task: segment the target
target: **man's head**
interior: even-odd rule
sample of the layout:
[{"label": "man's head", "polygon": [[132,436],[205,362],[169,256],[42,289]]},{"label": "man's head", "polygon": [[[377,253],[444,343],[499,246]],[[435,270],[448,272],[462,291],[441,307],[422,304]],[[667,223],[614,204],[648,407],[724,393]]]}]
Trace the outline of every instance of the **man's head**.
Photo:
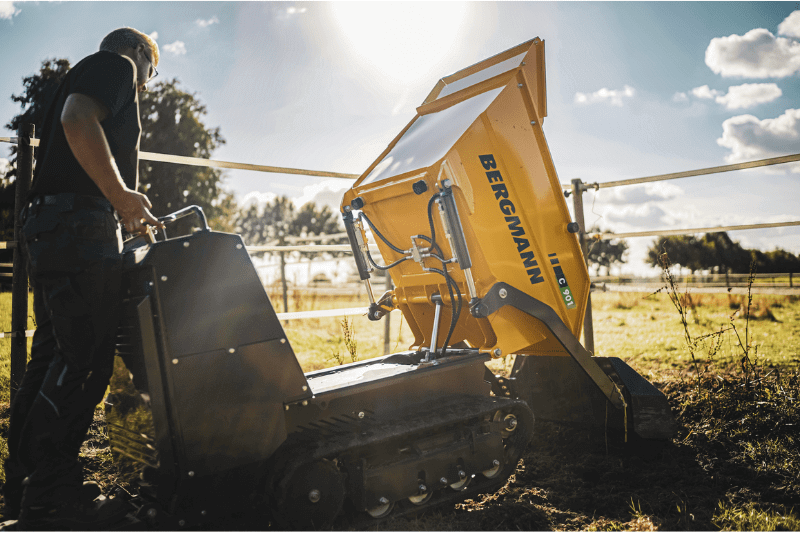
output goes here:
[{"label": "man's head", "polygon": [[133,28],[126,27],[114,30],[104,37],[98,50],[114,52],[129,57],[137,66],[137,86],[140,91],[146,90],[146,84],[155,74],[155,68],[158,64],[160,56],[158,46],[151,37]]}]

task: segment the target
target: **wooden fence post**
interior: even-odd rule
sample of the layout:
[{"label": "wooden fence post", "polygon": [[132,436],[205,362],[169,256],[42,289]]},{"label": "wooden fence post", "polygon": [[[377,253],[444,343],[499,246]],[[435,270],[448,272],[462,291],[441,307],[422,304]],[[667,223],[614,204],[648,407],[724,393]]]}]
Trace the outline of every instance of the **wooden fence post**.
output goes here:
[{"label": "wooden fence post", "polygon": [[12,300],[12,313],[11,328],[12,332],[10,356],[10,398],[12,402],[23,376],[27,361],[27,342],[26,333],[28,313],[28,280],[27,271],[21,245],[21,233],[22,227],[20,216],[28,195],[33,173],[34,148],[31,144],[31,140],[35,135],[35,126],[31,124],[26,124],[21,126],[18,133],[17,170],[14,218],[14,238],[15,244],[13,257]]},{"label": "wooden fence post", "polygon": [[[579,231],[578,235],[582,253],[585,261],[588,267],[588,249],[585,237],[586,232],[582,196],[585,189],[582,182],[579,178],[572,180],[572,190],[575,219],[579,226]],[[594,355],[594,346],[593,327],[591,297],[591,290],[588,295],[586,312],[584,322],[584,341],[585,349]]]},{"label": "wooden fence post", "polygon": [[[288,314],[288,290],[285,270],[286,266],[285,257],[285,251],[279,252],[280,258],[281,283],[282,287],[282,295],[284,312]],[[281,245],[284,245],[282,238],[281,240]]]}]

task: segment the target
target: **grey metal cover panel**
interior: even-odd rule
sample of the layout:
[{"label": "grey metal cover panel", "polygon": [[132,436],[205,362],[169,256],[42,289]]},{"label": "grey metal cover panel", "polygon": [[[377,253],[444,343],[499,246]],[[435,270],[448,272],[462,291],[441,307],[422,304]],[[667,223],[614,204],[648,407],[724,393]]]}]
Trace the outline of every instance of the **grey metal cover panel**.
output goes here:
[{"label": "grey metal cover panel", "polygon": [[154,277],[166,342],[171,356],[176,356],[230,348],[267,340],[285,338],[284,332],[241,239],[238,235],[210,232],[198,232],[191,236],[154,243],[142,263],[154,267]]},{"label": "grey metal cover panel", "polygon": [[309,396],[303,389],[306,380],[300,380],[291,370],[296,361],[287,343],[273,340],[240,347],[233,354],[223,349],[181,357],[167,369],[169,394],[175,410],[177,429],[181,439],[186,468],[200,476],[221,472],[232,468],[266,460],[286,438],[283,402]]}]

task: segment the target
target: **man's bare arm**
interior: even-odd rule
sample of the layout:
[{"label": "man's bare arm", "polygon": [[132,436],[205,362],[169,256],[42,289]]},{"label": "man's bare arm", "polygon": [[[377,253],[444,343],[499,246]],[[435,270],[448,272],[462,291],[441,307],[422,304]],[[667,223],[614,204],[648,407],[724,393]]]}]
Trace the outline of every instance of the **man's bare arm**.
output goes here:
[{"label": "man's bare arm", "polygon": [[148,211],[153,206],[145,195],[129,189],[122,179],[110,149],[100,122],[108,116],[108,109],[96,99],[79,93],[72,93],[66,100],[61,117],[61,121],[67,141],[78,162],[119,214],[127,230],[132,233],[144,231],[143,222],[163,228],[164,226]]}]

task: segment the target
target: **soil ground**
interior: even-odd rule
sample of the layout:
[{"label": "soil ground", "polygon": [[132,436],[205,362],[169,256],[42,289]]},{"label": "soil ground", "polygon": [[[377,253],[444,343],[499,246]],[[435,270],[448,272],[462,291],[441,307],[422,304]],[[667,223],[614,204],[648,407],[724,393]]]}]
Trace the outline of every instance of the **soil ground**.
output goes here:
[{"label": "soil ground", "polygon": [[[603,530],[607,531],[698,530],[732,529],[721,522],[719,502],[729,502],[733,505],[755,505],[759,510],[786,517],[785,528],[778,521],[772,529],[796,529],[797,514],[791,510],[800,500],[800,480],[788,478],[780,472],[765,472],[748,462],[733,443],[713,438],[704,438],[700,426],[703,420],[698,411],[684,408],[694,390],[694,384],[677,380],[655,384],[666,392],[679,425],[677,436],[669,442],[622,442],[622,435],[606,435],[602,429],[591,431],[548,423],[537,423],[534,437],[515,473],[501,490],[448,508],[441,508],[413,518],[391,519],[374,525],[375,530],[439,531],[494,530]],[[117,473],[110,454],[102,415],[99,411],[81,455],[88,479],[96,480],[106,491],[114,489]],[[214,525],[214,529],[269,529],[268,523],[237,522]],[[3,430],[7,428],[7,409],[1,413]]]}]

